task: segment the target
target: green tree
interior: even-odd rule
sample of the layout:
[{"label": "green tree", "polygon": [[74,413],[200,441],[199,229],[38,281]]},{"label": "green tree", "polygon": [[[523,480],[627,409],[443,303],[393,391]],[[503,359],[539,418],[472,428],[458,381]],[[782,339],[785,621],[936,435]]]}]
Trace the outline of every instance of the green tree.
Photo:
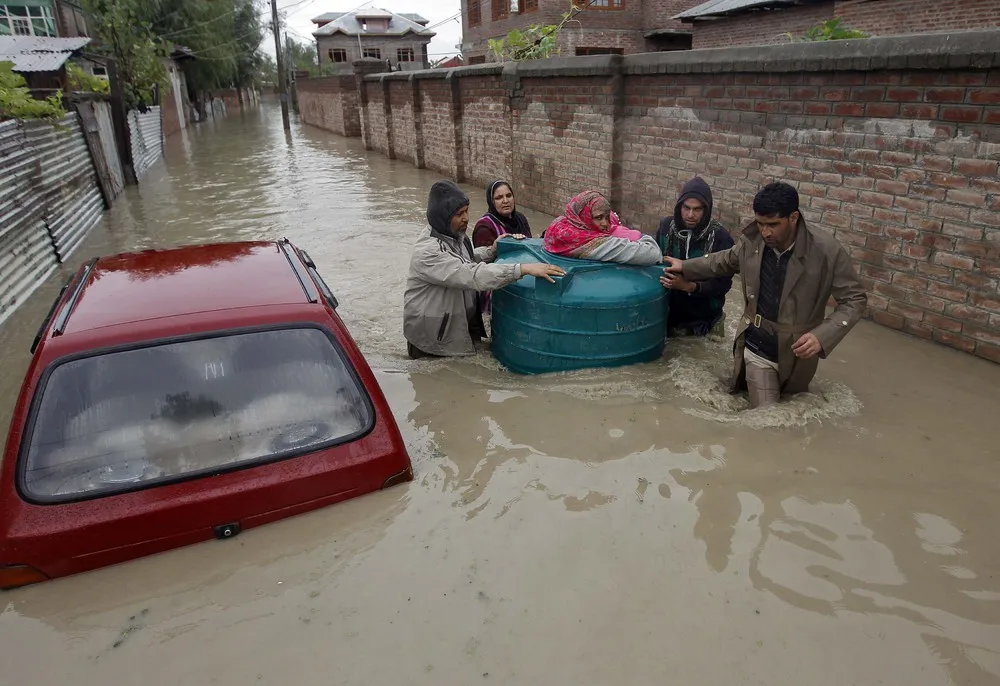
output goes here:
[{"label": "green tree", "polygon": [[842,19],[838,17],[826,21],[810,28],[798,40],[802,42],[812,42],[836,40],[862,39],[869,37],[867,33],[857,30],[851,29],[847,26],[842,24]]},{"label": "green tree", "polygon": [[163,61],[168,52],[166,44],[154,32],[148,19],[146,3],[141,0],[83,0],[85,8],[93,18],[99,41],[97,49],[115,60],[125,104],[128,109],[151,104],[153,100],[153,91],[157,84],[167,85],[166,71]]},{"label": "green tree", "polygon": [[570,0],[569,10],[563,13],[559,24],[551,25],[530,25],[522,29],[514,29],[501,39],[489,39],[488,47],[491,58],[495,61],[503,62],[544,59],[559,53],[557,41],[560,31],[580,13],[588,8],[595,0]]},{"label": "green tree", "polygon": [[0,60],[0,120],[13,119],[40,119],[52,121],[61,120],[66,114],[62,104],[62,95],[61,91],[43,100],[33,98],[23,77],[13,71],[14,63]]},{"label": "green tree", "polygon": [[291,64],[293,69],[307,71],[314,75],[318,70],[316,46],[298,42],[295,38],[288,37],[288,50],[291,54]]}]

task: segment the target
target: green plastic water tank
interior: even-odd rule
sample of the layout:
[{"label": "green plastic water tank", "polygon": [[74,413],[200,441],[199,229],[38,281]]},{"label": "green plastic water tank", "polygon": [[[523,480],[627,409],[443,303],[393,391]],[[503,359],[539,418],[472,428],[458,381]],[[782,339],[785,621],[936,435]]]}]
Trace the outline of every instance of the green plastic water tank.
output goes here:
[{"label": "green plastic water tank", "polygon": [[498,263],[545,262],[563,267],[567,276],[555,278],[555,284],[528,275],[492,295],[492,351],[497,360],[513,372],[535,374],[588,368],[621,366],[651,361],[659,358],[663,353],[669,298],[658,280],[664,271],[661,266],[639,267],[560,257],[545,252],[540,239],[517,240],[504,238],[498,244]]}]

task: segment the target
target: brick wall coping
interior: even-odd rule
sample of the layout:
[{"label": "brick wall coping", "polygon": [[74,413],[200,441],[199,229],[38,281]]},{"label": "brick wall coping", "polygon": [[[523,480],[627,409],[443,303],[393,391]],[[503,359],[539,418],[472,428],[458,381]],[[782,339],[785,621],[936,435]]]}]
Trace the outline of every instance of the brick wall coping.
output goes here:
[{"label": "brick wall coping", "polygon": [[972,68],[977,69],[1000,68],[1000,30],[978,30],[881,37],[866,39],[759,46],[747,46],[636,54],[627,56],[605,55],[554,58],[516,63],[476,65],[453,68],[365,75],[364,80],[409,80],[440,79],[503,74],[508,77],[585,76],[606,76],[614,74],[693,74],[698,73],[771,72],[868,71],[891,69],[927,70]]}]

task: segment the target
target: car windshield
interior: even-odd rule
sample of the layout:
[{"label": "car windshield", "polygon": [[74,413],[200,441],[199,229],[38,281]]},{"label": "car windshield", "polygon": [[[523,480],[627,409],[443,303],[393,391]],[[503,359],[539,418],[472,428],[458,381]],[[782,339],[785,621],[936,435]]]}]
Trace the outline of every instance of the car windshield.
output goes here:
[{"label": "car windshield", "polygon": [[59,364],[50,374],[41,395],[23,465],[22,482],[27,495],[43,500],[59,500],[131,489],[154,482],[230,468],[349,440],[370,429],[373,419],[370,403],[329,336],[316,328],[297,328],[223,336],[107,353]]}]

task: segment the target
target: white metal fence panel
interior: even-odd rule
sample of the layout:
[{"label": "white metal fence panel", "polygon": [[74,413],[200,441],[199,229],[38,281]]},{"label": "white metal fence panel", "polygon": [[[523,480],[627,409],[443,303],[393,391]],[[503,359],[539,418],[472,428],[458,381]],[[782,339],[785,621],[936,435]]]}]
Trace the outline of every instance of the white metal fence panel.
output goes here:
[{"label": "white metal fence panel", "polygon": [[141,178],[148,170],[162,155],[162,128],[160,106],[150,107],[146,113],[141,113],[136,110],[130,111],[127,118],[134,166],[136,177]]},{"label": "white metal fence panel", "polygon": [[16,121],[0,122],[0,324],[26,299],[31,295],[58,266],[58,260],[50,237],[45,226],[45,196],[39,189],[41,169],[37,154]]},{"label": "white metal fence panel", "polygon": [[41,190],[46,199],[45,222],[60,261],[65,261],[99,220],[104,210],[104,204],[92,160],[78,117],[74,112],[55,126],[38,122],[21,124],[27,139],[36,152],[41,172]]}]

